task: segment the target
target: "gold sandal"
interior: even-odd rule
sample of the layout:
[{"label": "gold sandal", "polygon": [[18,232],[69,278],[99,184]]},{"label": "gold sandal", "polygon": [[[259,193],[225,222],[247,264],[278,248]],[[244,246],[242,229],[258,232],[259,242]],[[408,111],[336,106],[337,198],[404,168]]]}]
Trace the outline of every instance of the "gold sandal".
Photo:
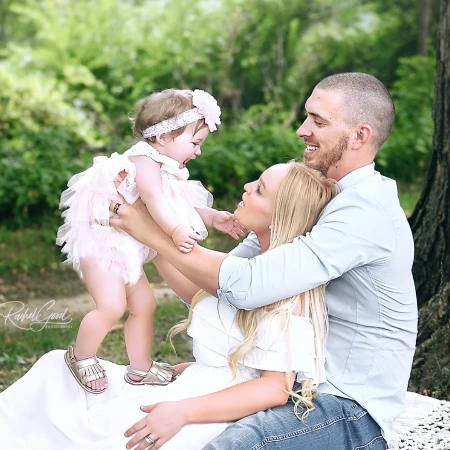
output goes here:
[{"label": "gold sandal", "polygon": [[[139,370],[134,369],[129,366],[128,365],[126,369],[127,371],[124,376],[126,382],[133,385],[151,385],[164,386],[170,384],[174,379],[174,368],[170,364],[164,363],[160,363],[153,361],[152,365],[148,372],[144,372]],[[131,375],[142,377],[141,381],[135,381],[128,376]]]},{"label": "gold sandal", "polygon": [[80,386],[86,391],[93,394],[101,394],[107,389],[106,385],[104,389],[98,390],[87,386],[87,383],[104,378],[107,380],[106,372],[99,362],[96,356],[80,360],[76,360],[74,353],[74,346],[70,346],[64,356],[65,361],[72,374]]}]

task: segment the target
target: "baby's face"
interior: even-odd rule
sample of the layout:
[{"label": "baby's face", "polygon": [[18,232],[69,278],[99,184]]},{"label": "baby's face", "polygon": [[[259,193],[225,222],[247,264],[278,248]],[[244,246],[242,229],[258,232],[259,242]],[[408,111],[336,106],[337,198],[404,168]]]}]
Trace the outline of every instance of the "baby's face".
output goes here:
[{"label": "baby's face", "polygon": [[192,160],[201,155],[201,146],[204,142],[209,134],[209,130],[207,126],[203,127],[195,133],[195,123],[188,125],[183,133],[174,139],[166,142],[164,146],[164,154],[174,159],[180,163],[180,168],[184,168],[189,161]]}]

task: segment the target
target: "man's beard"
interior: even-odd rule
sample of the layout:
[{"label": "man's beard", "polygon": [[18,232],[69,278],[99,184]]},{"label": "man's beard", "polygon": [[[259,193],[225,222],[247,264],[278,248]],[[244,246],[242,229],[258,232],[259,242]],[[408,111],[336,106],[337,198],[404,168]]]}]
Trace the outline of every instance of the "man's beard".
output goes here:
[{"label": "man's beard", "polygon": [[308,161],[304,155],[303,161],[305,165],[311,168],[315,169],[319,171],[326,176],[330,167],[337,164],[342,158],[342,156],[346,149],[347,149],[349,138],[348,136],[342,136],[337,144],[331,150],[316,158],[314,160]]}]

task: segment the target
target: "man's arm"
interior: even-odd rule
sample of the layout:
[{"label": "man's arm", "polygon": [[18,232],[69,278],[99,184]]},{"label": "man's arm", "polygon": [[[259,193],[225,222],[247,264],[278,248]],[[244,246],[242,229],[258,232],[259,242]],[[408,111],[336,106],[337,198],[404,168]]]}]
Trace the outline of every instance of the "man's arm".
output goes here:
[{"label": "man's arm", "polygon": [[280,246],[250,260],[229,256],[220,266],[218,297],[241,309],[251,309],[267,305],[325,284],[352,269],[368,264],[380,262],[391,257],[396,244],[395,232],[391,219],[376,200],[368,198],[361,198],[357,192],[348,192],[345,196],[341,194],[329,204],[320,220],[306,236],[299,236],[290,243]]},{"label": "man's arm", "polygon": [[395,245],[395,233],[390,219],[376,200],[359,197],[357,193],[351,192],[345,195],[341,194],[329,204],[325,213],[310,233],[295,239],[292,243],[283,245],[254,258],[248,259],[231,256],[195,245],[193,251],[188,254],[181,254],[150,217],[139,201],[133,206],[123,205],[119,212],[121,219],[111,219],[112,226],[123,229],[140,241],[153,248],[189,279],[206,291],[215,296],[219,296],[240,309],[251,309],[270,304],[285,298],[305,292],[340,276],[347,271],[359,266],[390,257]]}]

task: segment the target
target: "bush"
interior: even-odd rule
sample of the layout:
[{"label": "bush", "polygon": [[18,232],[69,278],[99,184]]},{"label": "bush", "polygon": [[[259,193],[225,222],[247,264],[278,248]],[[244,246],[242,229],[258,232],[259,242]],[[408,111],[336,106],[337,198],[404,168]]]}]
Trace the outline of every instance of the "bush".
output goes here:
[{"label": "bush", "polygon": [[210,135],[201,157],[190,166],[191,178],[201,180],[217,199],[225,197],[239,199],[243,192],[243,185],[258,178],[262,172],[270,166],[277,163],[286,162],[292,159],[299,159],[303,152],[303,146],[296,136],[293,128],[282,125],[283,117],[272,105],[259,105],[251,107],[244,116],[227,130],[224,126],[217,134]]},{"label": "bush", "polygon": [[55,79],[44,78],[38,75],[18,76],[9,72],[7,67],[1,67],[0,72],[0,83],[2,87],[0,94],[0,102],[2,113],[0,120],[0,173],[0,215],[13,226],[30,224],[38,216],[52,215],[58,208],[59,196],[71,174],[84,168],[92,156],[87,152],[97,147],[97,138],[92,120],[75,105],[66,102],[64,85],[58,84]]}]

